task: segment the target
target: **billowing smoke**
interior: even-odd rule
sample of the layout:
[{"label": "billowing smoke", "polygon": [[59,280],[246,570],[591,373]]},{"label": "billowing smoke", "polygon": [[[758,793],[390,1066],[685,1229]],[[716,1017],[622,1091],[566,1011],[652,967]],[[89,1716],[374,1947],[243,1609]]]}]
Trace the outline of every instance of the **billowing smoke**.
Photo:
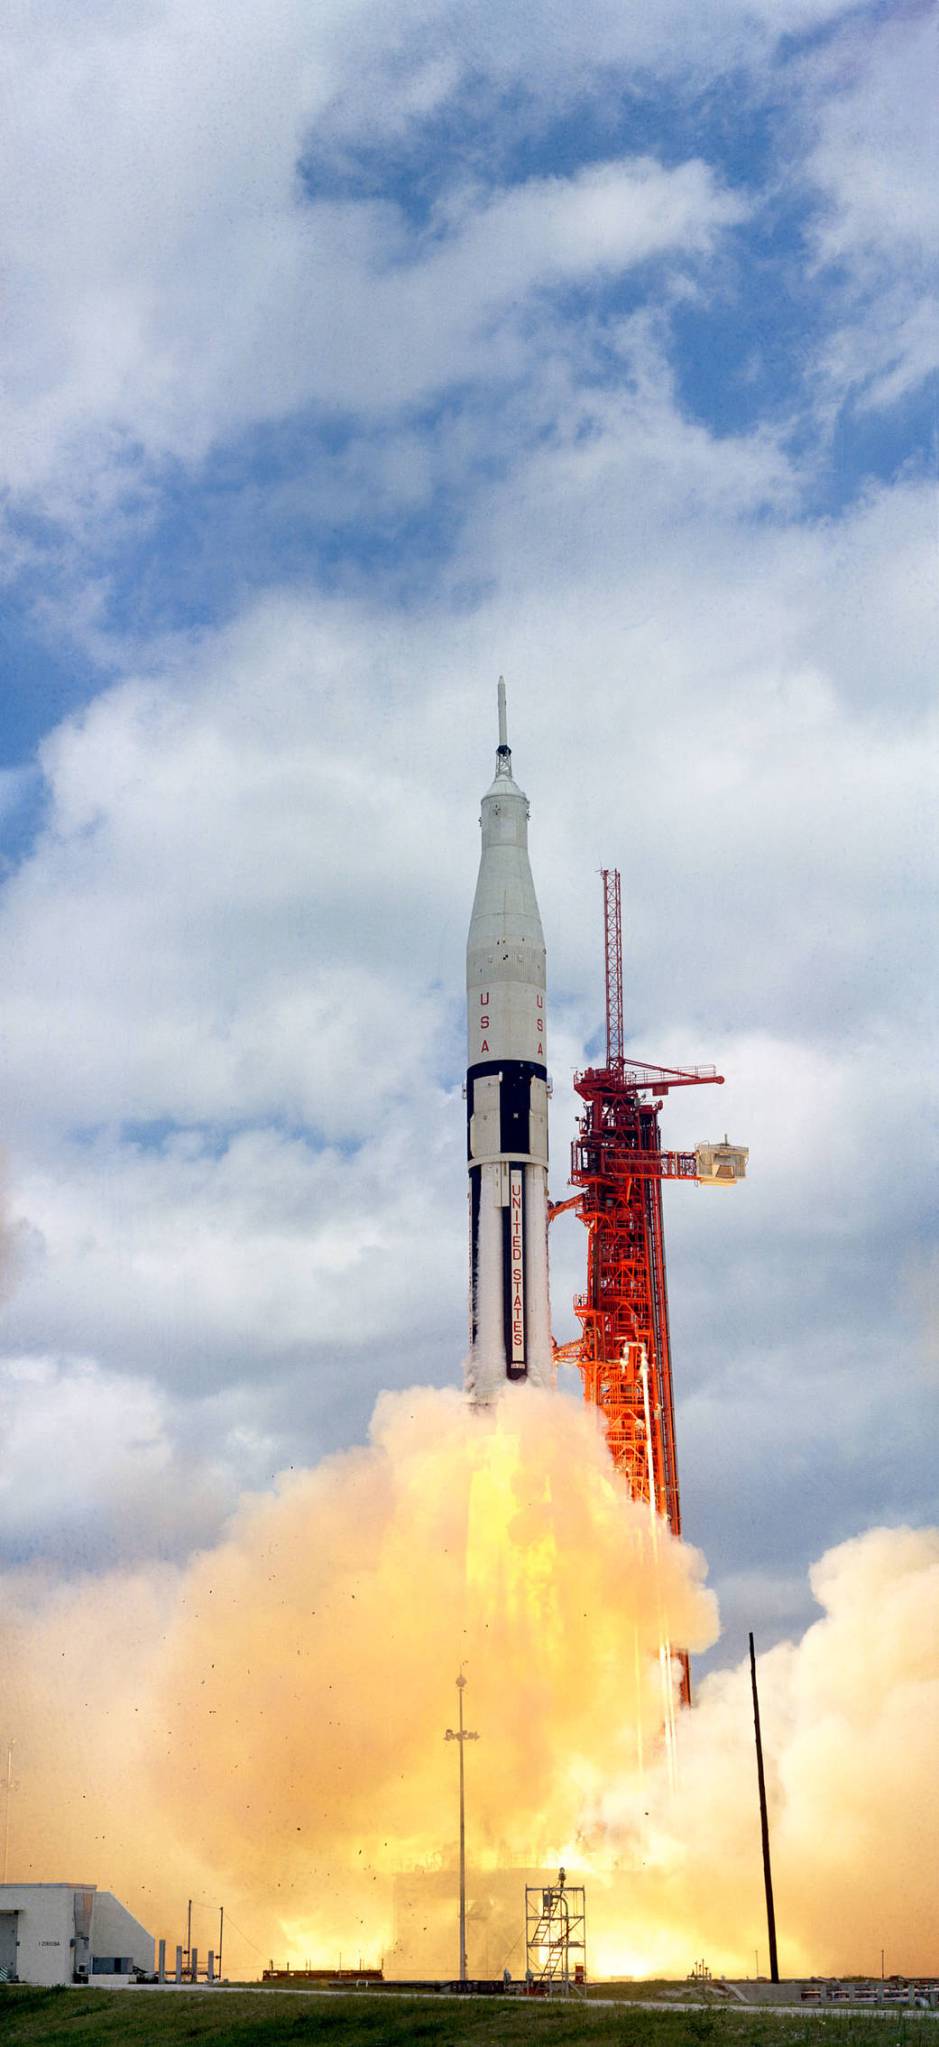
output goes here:
[{"label": "billowing smoke", "polygon": [[652,1566],[648,1516],[625,1497],[592,1416],[553,1395],[526,1390],[508,1393],[490,1413],[469,1412],[459,1395],[422,1390],[380,1401],[368,1450],[349,1452],[287,1482],[276,1499],[251,1502],[226,1547],[201,1561],[188,1577],[167,1661],[165,1773],[179,1825],[223,1844],[227,1867],[253,1871],[259,1905],[277,1887],[301,1951],[342,1946],[343,1929],[387,1953],[392,1940],[390,1881],[397,1871],[453,1865],[456,1844],[455,1751],[443,1738],[457,1711],[455,1676],[465,1661],[467,1721],[481,1736],[470,1757],[472,1857],[478,1868],[556,1861],[601,1790],[608,1765],[628,1770],[635,1761],[637,1718],[653,1744],[663,1714],[658,1658],[663,1625],[696,1648],[714,1639],[716,1615],[695,1551],[666,1542]]},{"label": "billowing smoke", "polygon": [[[118,1890],[154,1930],[178,1938],[187,1896],[227,1905],[231,1930],[227,1964],[253,1973],[259,1958],[358,1958],[431,1973],[455,1968],[452,1901],[456,1819],[455,1677],[465,1663],[467,1723],[481,1738],[467,1749],[471,1969],[524,1966],[519,1934],[523,1872],[564,1863],[587,1883],[592,1965],[606,1972],[685,1972],[700,1953],[715,1967],[746,1971],[764,1935],[749,1696],[745,1671],[712,1677],[680,1727],[678,1789],[671,1789],[662,1744],[661,1639],[699,1652],[715,1637],[715,1608],[697,1552],[662,1535],[653,1546],[647,1511],[628,1500],[590,1413],[548,1393],[510,1392],[492,1413],[471,1414],[458,1395],[421,1390],[380,1400],[369,1445],[282,1480],[278,1493],[246,1501],[226,1541],[180,1574],[119,1575],[72,1590],[8,1583],[0,1720],[20,1734],[10,1874],[95,1881]],[[939,1719],[939,1533],[881,1530],[829,1553],[812,1578],[824,1616],[802,1639],[763,1658],[762,1683],[783,1969],[875,1967],[883,1944],[897,1969],[929,1963],[925,1871],[939,1835],[933,1744]]]},{"label": "billowing smoke", "polygon": [[[937,1968],[934,1902],[939,1865],[939,1530],[876,1529],[828,1552],[809,1574],[823,1617],[796,1643],[783,1643],[760,1659],[759,1679],[782,1973],[857,1971],[879,1974],[882,1947],[890,1970],[911,1972]],[[595,1860],[614,1868],[628,1842],[641,1843],[642,1879],[631,1888],[630,1948],[644,1973],[677,1973],[689,1967],[689,1947],[726,1971],[749,1969],[756,1949],[768,1968],[758,1828],[749,1669],[743,1665],[704,1682],[698,1707],[682,1724],[680,1797],[669,1802],[660,1779],[643,1801],[628,1783],[612,1784],[594,1816]]]}]

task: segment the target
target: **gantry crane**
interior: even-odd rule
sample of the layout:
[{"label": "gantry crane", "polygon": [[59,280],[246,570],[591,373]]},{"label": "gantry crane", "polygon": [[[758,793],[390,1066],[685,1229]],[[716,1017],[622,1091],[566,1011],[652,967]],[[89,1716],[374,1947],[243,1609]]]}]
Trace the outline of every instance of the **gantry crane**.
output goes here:
[{"label": "gantry crane", "polygon": [[[684,1152],[662,1150],[658,1122],[663,1098],[673,1089],[724,1082],[713,1066],[677,1069],[627,1061],[624,1048],[621,889],[619,871],[603,870],[606,991],[606,1064],[575,1074],[574,1085],[585,1106],[572,1147],[571,1183],[579,1192],[551,1208],[552,1217],[574,1208],[588,1230],[586,1290],[573,1303],[582,1328],[580,1338],[556,1349],[557,1359],[578,1364],[586,1400],[600,1409],[613,1462],[623,1472],[633,1498],[648,1502],[677,1536],[681,1525],[669,1333],[661,1182],[672,1178],[707,1185],[732,1185],[745,1176],[748,1151],[725,1141]],[[682,1653],[682,1697],[690,1701],[688,1661]]]}]

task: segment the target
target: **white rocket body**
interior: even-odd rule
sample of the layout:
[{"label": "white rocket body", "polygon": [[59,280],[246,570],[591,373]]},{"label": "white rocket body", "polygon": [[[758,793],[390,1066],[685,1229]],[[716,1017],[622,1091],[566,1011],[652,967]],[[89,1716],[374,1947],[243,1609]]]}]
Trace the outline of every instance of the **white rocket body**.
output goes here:
[{"label": "white rocket body", "polygon": [[482,853],[467,945],[468,1068],[467,1095],[470,1232],[470,1347],[466,1376],[467,1390],[478,1403],[492,1402],[508,1379],[550,1387],[554,1380],[548,1285],[547,1222],[548,1108],[546,1053],[545,945],[527,851],[528,800],[513,778],[506,735],[504,683],[499,684],[500,739],[495,779],[482,800]]}]

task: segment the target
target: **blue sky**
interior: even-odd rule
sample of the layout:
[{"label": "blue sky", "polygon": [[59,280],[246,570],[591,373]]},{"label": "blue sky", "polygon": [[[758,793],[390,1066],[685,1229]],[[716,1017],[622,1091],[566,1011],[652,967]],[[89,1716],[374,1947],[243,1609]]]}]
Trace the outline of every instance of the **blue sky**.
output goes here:
[{"label": "blue sky", "polygon": [[[667,1137],[683,1144],[725,1126],[751,1147],[752,1179],[731,1205],[673,1189],[667,1218],[686,1525],[711,1560],[734,1650],[758,1600],[779,1633],[807,1617],[806,1565],[833,1539],[935,1508],[928,1452],[935,1264],[923,1101],[930,1061],[934,512],[936,166],[929,155],[935,63],[926,8],[815,0],[498,7],[431,0],[240,1],[220,43],[209,0],[40,7],[20,0],[6,20],[11,108],[0,217],[9,285],[0,395],[4,557],[0,747],[0,939],[6,995],[4,1157],[7,1219],[0,1397],[11,1461],[0,1525],[9,1564],[44,1559],[52,1574],[186,1551],[216,1535],[242,1490],[362,1434],[382,1386],[458,1380],[463,1343],[462,952],[477,855],[477,799],[490,774],[495,676],[504,669],[549,951],[556,1195],[574,1124],[570,1081],[599,1020],[599,865],[623,868],[628,1010],[638,1052],[675,1064],[715,1058],[729,1078],[721,1101],[670,1106]],[[557,1335],[568,1336],[583,1247],[574,1221],[558,1225],[553,1280]],[[77,1425],[99,1439],[92,1478],[36,1483]],[[414,1287],[415,1248],[433,1239],[434,1284]]]}]

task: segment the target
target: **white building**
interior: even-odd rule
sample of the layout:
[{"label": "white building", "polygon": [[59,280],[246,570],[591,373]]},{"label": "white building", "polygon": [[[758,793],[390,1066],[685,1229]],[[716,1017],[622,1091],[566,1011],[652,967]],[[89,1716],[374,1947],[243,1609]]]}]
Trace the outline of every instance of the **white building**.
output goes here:
[{"label": "white building", "polygon": [[132,1980],[136,1970],[151,1976],[154,1970],[154,1939],[110,1892],[98,1890],[96,1886],[66,1883],[0,1884],[0,1979],[49,1986],[93,1978]]}]

